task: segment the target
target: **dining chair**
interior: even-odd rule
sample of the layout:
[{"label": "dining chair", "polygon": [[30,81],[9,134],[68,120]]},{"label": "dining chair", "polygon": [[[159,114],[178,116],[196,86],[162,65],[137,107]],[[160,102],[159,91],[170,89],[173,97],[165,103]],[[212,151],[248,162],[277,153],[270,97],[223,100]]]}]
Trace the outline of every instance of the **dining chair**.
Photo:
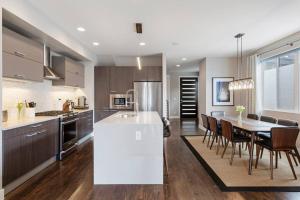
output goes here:
[{"label": "dining chair", "polygon": [[[297,127],[276,127],[271,129],[271,140],[259,140],[255,141],[255,142],[257,146],[257,154],[256,159],[255,168],[257,168],[259,158],[259,154],[261,149],[264,148],[268,149],[270,153],[270,163],[271,179],[273,179],[273,157],[274,153],[281,152],[285,152],[288,161],[292,171],[295,179],[297,179],[297,178],[290,156],[291,153],[294,149],[299,132],[299,128]],[[277,164],[277,159],[276,161],[276,166]]]},{"label": "dining chair", "polygon": [[[290,127],[298,127],[298,122],[290,120],[282,119],[278,119],[277,124]],[[300,162],[300,156],[297,148],[295,145],[294,150],[294,152],[292,152],[292,156],[294,161],[296,165],[297,167],[298,165],[298,164],[295,157],[297,157],[299,164]],[[280,157],[282,156],[279,153]]]},{"label": "dining chair", "polygon": [[211,116],[214,117],[221,117],[225,116],[225,111],[211,111]]},{"label": "dining chair", "polygon": [[217,149],[216,154],[218,154],[220,145],[220,139],[222,143],[223,146],[223,142],[221,128],[218,124],[217,119],[214,117],[208,117],[208,119],[210,130],[213,134],[212,143],[211,141],[210,150],[212,147],[215,140],[217,143]]},{"label": "dining chair", "polygon": [[201,114],[202,124],[205,129],[206,129],[205,134],[203,139],[203,143],[204,143],[207,135],[209,134],[208,143],[209,145],[211,135],[210,130],[208,119],[208,116],[204,114]]},{"label": "dining chair", "polygon": [[259,118],[260,117],[256,114],[247,114],[247,118],[255,120],[258,120]]},{"label": "dining chair", "polygon": [[232,165],[233,159],[235,154],[236,144],[239,143],[239,155],[241,158],[241,146],[240,144],[244,142],[247,144],[249,152],[249,156],[250,154],[250,144],[251,138],[242,134],[236,134],[233,129],[232,123],[225,120],[221,120],[222,134],[225,139],[225,147],[222,154],[221,158],[223,158],[229,143],[230,141],[232,144],[232,150],[230,162],[230,165]]},{"label": "dining chair", "polygon": [[[274,118],[269,116],[261,116],[260,119],[260,121],[271,123],[275,123],[274,124],[278,121]],[[267,140],[270,140],[270,132],[258,132],[257,135],[259,138]],[[261,159],[263,155],[263,150],[265,149],[262,148],[260,156]],[[280,156],[281,158],[281,155]]]}]

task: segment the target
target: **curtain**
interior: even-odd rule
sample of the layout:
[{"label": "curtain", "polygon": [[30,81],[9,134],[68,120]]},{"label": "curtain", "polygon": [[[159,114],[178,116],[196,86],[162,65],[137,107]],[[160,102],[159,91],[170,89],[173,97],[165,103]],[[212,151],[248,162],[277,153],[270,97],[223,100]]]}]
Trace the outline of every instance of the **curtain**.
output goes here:
[{"label": "curtain", "polygon": [[246,108],[246,113],[255,113],[260,115],[262,111],[262,107],[261,88],[261,66],[257,55],[255,53],[254,55],[248,56],[246,60],[246,65],[244,68],[244,73],[243,73],[245,78],[251,77],[254,81],[255,85],[255,89],[249,90],[241,91],[240,95],[241,95],[242,102]]}]

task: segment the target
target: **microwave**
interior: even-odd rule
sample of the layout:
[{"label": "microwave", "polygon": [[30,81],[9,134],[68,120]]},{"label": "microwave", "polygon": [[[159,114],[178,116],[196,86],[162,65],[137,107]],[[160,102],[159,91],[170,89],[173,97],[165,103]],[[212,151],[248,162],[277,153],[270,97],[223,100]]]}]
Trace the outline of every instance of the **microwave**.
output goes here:
[{"label": "microwave", "polygon": [[126,106],[126,101],[129,102],[132,102],[132,96],[131,94],[125,95],[127,94],[110,94],[110,109],[132,109],[133,107],[134,106],[130,103]]}]

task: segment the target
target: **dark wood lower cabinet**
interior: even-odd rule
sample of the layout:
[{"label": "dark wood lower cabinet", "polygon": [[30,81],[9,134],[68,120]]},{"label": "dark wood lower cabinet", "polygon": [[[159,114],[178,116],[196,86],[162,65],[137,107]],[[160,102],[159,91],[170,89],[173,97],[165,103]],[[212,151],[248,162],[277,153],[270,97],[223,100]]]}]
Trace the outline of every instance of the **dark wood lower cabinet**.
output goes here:
[{"label": "dark wood lower cabinet", "polygon": [[93,130],[93,111],[89,111],[85,112],[79,113],[78,118],[79,118],[78,123],[78,139],[80,139],[91,133]]},{"label": "dark wood lower cabinet", "polygon": [[59,124],[58,119],[54,119],[56,120],[52,120],[40,123],[26,126],[14,129],[3,131],[3,184],[4,186],[10,183],[28,172],[32,170],[39,165],[51,158],[55,156],[57,151],[57,142],[59,131]]}]

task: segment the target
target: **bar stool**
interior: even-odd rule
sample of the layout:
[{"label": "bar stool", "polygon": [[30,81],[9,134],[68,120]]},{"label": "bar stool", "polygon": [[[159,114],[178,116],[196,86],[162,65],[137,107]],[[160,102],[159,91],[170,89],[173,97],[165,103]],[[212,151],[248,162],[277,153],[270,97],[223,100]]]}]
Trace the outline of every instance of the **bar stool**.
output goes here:
[{"label": "bar stool", "polygon": [[162,119],[163,125],[163,146],[164,144],[163,149],[163,154],[164,164],[165,174],[168,178],[168,165],[166,153],[165,154],[166,148],[166,140],[165,142],[166,138],[167,138],[171,136],[171,132],[169,126],[169,121],[165,118]]}]

